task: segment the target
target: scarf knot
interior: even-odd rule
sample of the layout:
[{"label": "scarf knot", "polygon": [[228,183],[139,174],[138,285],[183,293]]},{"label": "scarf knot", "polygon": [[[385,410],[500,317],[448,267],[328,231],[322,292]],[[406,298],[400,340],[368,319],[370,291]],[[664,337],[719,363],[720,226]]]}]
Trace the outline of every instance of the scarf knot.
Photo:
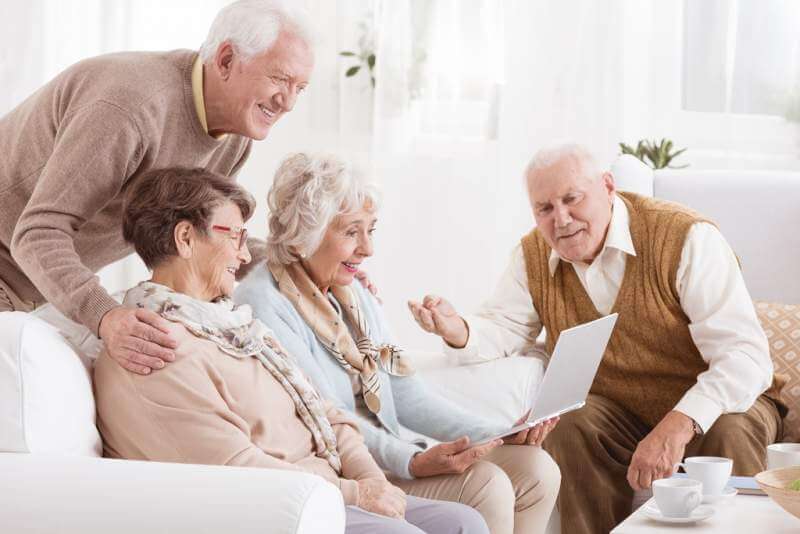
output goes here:
[{"label": "scarf knot", "polygon": [[414,370],[398,346],[387,344],[376,345],[371,339],[370,328],[358,298],[350,286],[331,286],[331,292],[341,308],[342,318],[329,300],[320,296],[319,289],[298,261],[287,265],[269,263],[268,267],[276,281],[279,291],[289,300],[318,339],[349,374],[358,375],[361,383],[361,394],[369,411],[378,415],[381,406],[380,397],[381,383],[378,368],[394,376],[407,376],[413,374]]}]

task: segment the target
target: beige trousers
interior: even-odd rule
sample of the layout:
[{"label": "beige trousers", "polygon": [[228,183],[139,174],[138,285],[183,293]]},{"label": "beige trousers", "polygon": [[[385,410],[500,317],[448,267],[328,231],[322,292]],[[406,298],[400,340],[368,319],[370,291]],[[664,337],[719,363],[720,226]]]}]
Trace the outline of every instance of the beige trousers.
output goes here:
[{"label": "beige trousers", "polygon": [[544,532],[557,498],[561,479],[560,471],[552,458],[541,447],[531,446],[503,445],[492,451],[462,474],[444,475],[409,480],[395,479],[390,481],[410,495],[432,499],[459,502],[473,507],[482,514],[492,534],[531,534]]}]

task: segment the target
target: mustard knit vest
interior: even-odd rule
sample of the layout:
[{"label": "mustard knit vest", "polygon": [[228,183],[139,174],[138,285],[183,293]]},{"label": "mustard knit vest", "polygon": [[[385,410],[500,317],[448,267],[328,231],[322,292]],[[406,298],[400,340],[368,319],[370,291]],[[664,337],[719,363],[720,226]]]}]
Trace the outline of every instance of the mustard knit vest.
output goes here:
[{"label": "mustard knit vest", "polygon": [[[624,276],[611,313],[618,312],[619,317],[590,392],[605,397],[615,402],[649,426],[655,426],[696,382],[698,375],[708,369],[690,335],[688,318],[682,310],[676,290],[677,271],[687,233],[694,223],[708,220],[689,209],[673,203],[628,193],[618,193],[629,210],[631,237],[637,256],[627,256]],[[552,277],[549,272],[548,263],[551,250],[540,233],[535,229],[521,239],[532,301],[547,332],[546,347],[550,354],[561,331],[602,317],[587,294],[571,265],[561,260]],[[767,395],[774,399],[778,399],[775,382]]]}]

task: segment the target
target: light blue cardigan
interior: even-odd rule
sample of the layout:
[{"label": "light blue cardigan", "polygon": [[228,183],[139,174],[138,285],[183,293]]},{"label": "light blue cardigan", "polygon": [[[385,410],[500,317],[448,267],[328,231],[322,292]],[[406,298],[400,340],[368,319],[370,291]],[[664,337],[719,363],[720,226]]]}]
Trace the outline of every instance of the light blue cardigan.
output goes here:
[{"label": "light blue cardigan", "polygon": [[[381,370],[381,410],[377,415],[382,428],[358,416],[359,426],[369,450],[381,467],[397,477],[410,479],[409,463],[413,455],[422,450],[422,444],[409,442],[400,438],[400,425],[421,434],[442,441],[452,441],[466,434],[473,442],[505,430],[506,426],[479,418],[430,389],[417,376],[395,377]],[[255,267],[239,285],[233,296],[237,303],[250,305],[256,317],[273,330],[279,341],[296,360],[310,378],[321,395],[351,414],[355,414],[355,401],[351,382],[347,373],[321,343],[288,299],[280,293],[272,275],[263,264]],[[371,338],[376,344],[393,343],[387,322],[377,300],[356,281],[353,286],[371,330]]]}]

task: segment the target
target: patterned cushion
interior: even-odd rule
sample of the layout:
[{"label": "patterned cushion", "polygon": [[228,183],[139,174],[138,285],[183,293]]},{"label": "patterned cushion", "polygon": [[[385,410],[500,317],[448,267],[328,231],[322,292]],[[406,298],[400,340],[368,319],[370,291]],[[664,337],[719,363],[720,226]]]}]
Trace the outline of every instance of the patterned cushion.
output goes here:
[{"label": "patterned cushion", "polygon": [[776,373],[782,374],[787,378],[787,382],[782,392],[782,399],[790,410],[784,420],[784,432],[783,441],[800,442],[800,305],[796,305],[777,303],[755,302],[756,310],[760,321],[769,341],[771,357],[774,363]]}]

